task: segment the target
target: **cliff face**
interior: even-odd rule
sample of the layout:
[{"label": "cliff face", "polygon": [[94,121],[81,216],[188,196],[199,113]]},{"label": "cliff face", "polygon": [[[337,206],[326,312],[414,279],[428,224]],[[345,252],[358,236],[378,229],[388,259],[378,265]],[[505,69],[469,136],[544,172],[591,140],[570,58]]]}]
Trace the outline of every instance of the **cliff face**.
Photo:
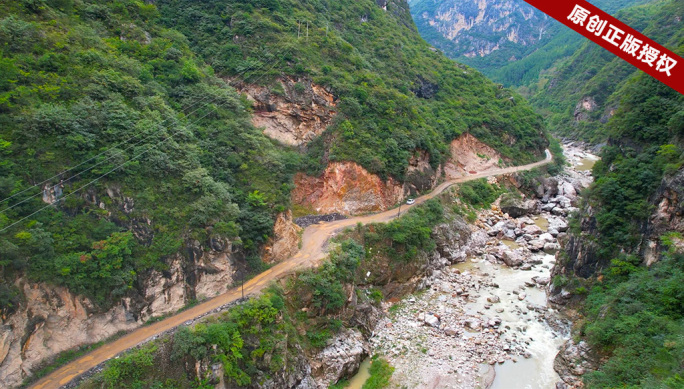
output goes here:
[{"label": "cliff face", "polygon": [[[483,57],[503,48],[511,49],[515,47],[523,48],[540,43],[551,26],[551,19],[522,0],[482,0],[466,2],[451,0],[439,2],[428,0],[413,0],[411,4],[414,17],[423,35],[430,37],[429,30],[437,33],[454,44],[450,46],[440,45],[438,39],[428,39],[439,48],[448,48],[449,55],[456,57]],[[516,59],[514,52],[511,59]]]},{"label": "cliff face", "polygon": [[293,222],[291,210],[278,215],[274,227],[274,236],[266,246],[263,258],[264,262],[269,263],[285,260],[293,256],[298,252],[300,239],[299,234],[303,231],[302,227],[297,225]]},{"label": "cliff face", "polygon": [[311,177],[300,173],[295,178],[295,184],[296,188],[293,192],[293,201],[308,208],[312,208],[318,213],[324,214],[338,212],[346,215],[382,211],[390,208],[404,198],[403,185],[392,179],[384,181],[379,177],[370,173],[359,165],[351,162],[336,162],[329,165],[321,177]]},{"label": "cliff face", "polygon": [[[665,248],[661,239],[665,234],[672,232],[684,233],[684,205],[681,201],[684,195],[684,171],[680,170],[676,175],[664,178],[656,192],[648,200],[653,210],[648,219],[639,226],[640,235],[638,244],[631,250],[626,250],[625,253],[639,256],[645,265],[650,266],[658,261]],[[569,277],[578,276],[584,278],[591,278],[610,265],[610,261],[599,257],[599,246],[594,238],[599,235],[595,208],[585,204],[580,213],[579,219],[580,231],[576,231],[568,236],[566,246],[566,255],[561,257],[558,265],[554,270],[554,275],[561,275]],[[552,289],[552,293],[561,294],[561,288]]]},{"label": "cliff face", "polygon": [[[684,233],[684,201],[684,170],[680,170],[678,173],[671,177],[664,178],[660,186],[650,202],[656,206],[644,229],[645,232],[641,247],[641,253],[646,263],[650,265],[657,261],[660,253],[664,249],[660,237],[669,232],[676,231],[674,232]],[[681,241],[675,242],[681,250]]]},{"label": "cliff face", "polygon": [[450,147],[451,156],[445,165],[444,171],[446,180],[463,176],[472,172],[480,172],[496,168],[500,163],[504,162],[504,158],[494,149],[484,144],[470,134],[465,134],[451,142]]},{"label": "cliff face", "polygon": [[179,257],[171,259],[168,270],[161,272],[153,271],[146,280],[141,294],[123,299],[104,312],[87,298],[73,294],[65,288],[20,279],[16,283],[25,296],[25,304],[19,311],[3,319],[0,329],[0,387],[15,387],[40,367],[41,363],[66,350],[104,340],[122,331],[127,331],[137,328],[153,317],[175,312],[195,298],[211,297],[223,291],[232,283],[235,271],[230,244],[218,251],[212,249],[205,253],[201,246],[189,245],[186,249],[189,257]]},{"label": "cliff face", "polygon": [[251,120],[255,127],[263,129],[265,135],[282,143],[293,146],[305,145],[322,133],[330,124],[335,113],[336,98],[325,88],[315,84],[304,78],[299,79],[285,78],[277,81],[272,87],[268,87],[238,83],[237,88],[240,92],[245,93],[254,104],[254,114]]}]

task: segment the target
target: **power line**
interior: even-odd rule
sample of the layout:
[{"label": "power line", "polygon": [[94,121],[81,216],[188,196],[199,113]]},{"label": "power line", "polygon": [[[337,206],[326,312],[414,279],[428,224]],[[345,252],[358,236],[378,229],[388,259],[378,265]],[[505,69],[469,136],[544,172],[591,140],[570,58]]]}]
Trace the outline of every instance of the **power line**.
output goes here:
[{"label": "power line", "polygon": [[[124,156],[124,152],[129,150],[135,147],[157,135],[157,132],[153,132],[144,138],[122,150],[115,150],[116,146],[110,147],[105,151],[90,159],[91,160],[108,152],[113,150],[118,151],[118,155]],[[74,175],[62,180],[66,182],[71,181],[85,173],[92,170],[96,167],[101,165],[111,160],[115,156],[111,156],[82,171]],[[9,206],[1,210],[0,214],[19,206],[42,194],[42,192],[39,192],[11,206]],[[186,115],[191,115],[205,108],[210,104],[218,100],[221,96],[218,96],[211,99],[203,106],[190,113],[186,113]],[[168,119],[155,125],[156,127],[161,128],[164,122],[170,120]],[[79,166],[83,165],[86,162],[84,162],[71,169],[72,170]],[[52,180],[51,178],[37,186],[42,184]],[[121,142],[117,146],[122,144],[125,142]],[[58,175],[52,178],[58,177]]]},{"label": "power line", "polygon": [[[4,199],[0,200],[0,204],[8,201],[34,188],[39,187],[75,169],[104,155],[108,152],[124,144],[128,143],[134,139],[145,134],[138,134],[120,142],[117,144],[106,149],[94,156],[82,162],[47,179],[22,190]],[[201,108],[194,111],[191,114],[196,112],[217,99],[221,96],[217,96],[213,98],[210,96],[205,96],[197,100],[188,107],[189,108],[208,100],[211,100]],[[4,212],[24,203],[29,200],[41,194],[43,192],[40,192],[10,207],[4,209],[0,212]],[[95,167],[104,162],[103,160],[100,163],[74,176],[67,178],[67,181],[83,173],[93,169]],[[244,70],[236,75],[239,76],[256,69],[257,68],[252,67]],[[171,119],[169,117],[157,125],[160,126]],[[258,69],[260,70],[267,66],[267,64],[265,64]],[[262,56],[261,61],[266,59]],[[279,53],[285,52],[284,50]],[[271,54],[267,52],[266,54]]]},{"label": "power line", "polygon": [[[32,189],[38,187],[51,181],[91,161],[92,161],[105,154],[109,151],[129,142],[134,139],[145,134],[138,134],[118,143],[115,145],[108,148],[96,155],[87,160],[82,162],[75,166],[61,172],[43,181],[33,185],[0,201],[1,204],[16,197],[23,193]],[[190,106],[193,106],[199,103],[207,97],[203,97],[195,102]],[[166,119],[162,122],[158,124],[160,125],[170,119]],[[8,209],[11,209],[11,207],[3,210],[3,212]]]},{"label": "power line", "polygon": [[[136,155],[129,160],[117,166],[100,176],[90,181],[84,185],[64,196],[50,203],[27,216],[22,218],[15,222],[0,230],[1,233],[46,209],[63,200],[87,187],[105,177],[115,171],[127,165],[153,149],[157,148],[163,143],[174,137],[181,130],[179,130],[174,133],[169,135],[165,139],[154,145],[152,145],[144,151]],[[210,111],[206,114],[192,123],[195,123],[209,115]]]},{"label": "power line", "polygon": [[[153,149],[158,147],[163,143],[172,138],[177,133],[181,131],[179,130],[175,133],[170,135],[158,143],[149,147],[149,148],[133,157],[129,160],[115,167],[109,171],[75,190],[30,214],[7,226],[1,229],[0,232],[1,233],[22,222],[63,200],[105,177],[115,171],[132,162]],[[279,63],[275,60],[268,71],[263,74],[254,81],[255,83],[261,79]],[[191,123],[192,124],[197,123],[212,112],[209,112]],[[285,49],[280,52],[280,54],[285,53]],[[205,107],[209,105],[208,102]],[[289,50],[292,51],[293,47]]]}]

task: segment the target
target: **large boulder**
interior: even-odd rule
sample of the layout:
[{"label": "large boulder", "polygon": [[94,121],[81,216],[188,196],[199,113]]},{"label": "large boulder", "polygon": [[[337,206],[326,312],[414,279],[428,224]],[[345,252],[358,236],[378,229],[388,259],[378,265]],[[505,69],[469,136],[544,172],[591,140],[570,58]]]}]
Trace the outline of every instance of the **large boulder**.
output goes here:
[{"label": "large boulder", "polygon": [[326,387],[337,382],[342,378],[351,376],[357,371],[362,361],[368,354],[368,346],[363,336],[360,331],[348,329],[342,331],[328,342],[328,346],[319,352],[315,359],[311,360],[312,375],[319,387]]},{"label": "large boulder", "polygon": [[555,242],[555,238],[549,233],[544,233],[539,236],[539,240],[543,241],[547,243],[553,243]]},{"label": "large boulder", "polygon": [[517,267],[523,264],[524,260],[523,254],[520,251],[516,250],[514,251],[507,251],[502,254],[502,259],[507,266],[512,267]]},{"label": "large boulder", "polygon": [[534,252],[537,252],[543,250],[545,246],[545,244],[543,241],[536,239],[535,240],[531,240],[528,244],[529,244],[529,249]]},{"label": "large boulder", "polygon": [[502,198],[500,207],[502,212],[506,213],[512,217],[516,218],[529,215],[531,214],[538,213],[539,208],[538,201],[534,200],[527,200],[527,201],[517,198],[513,196],[507,195]]},{"label": "large boulder", "polygon": [[571,207],[572,201],[568,197],[564,196],[557,196],[555,200],[558,204],[559,207],[563,208],[567,208]]},{"label": "large boulder", "polygon": [[586,342],[582,341],[576,344],[573,339],[569,339],[561,347],[554,361],[554,370],[557,372],[564,383],[572,387],[583,387],[582,377],[588,372],[599,369],[600,364],[600,360],[595,353]]},{"label": "large boulder", "polygon": [[543,187],[543,191],[544,193],[542,197],[553,197],[557,195],[558,195],[558,180],[555,178],[542,178],[540,180]]},{"label": "large boulder", "polygon": [[543,231],[539,226],[532,224],[534,225],[527,225],[523,230],[524,234],[535,235],[539,235],[543,233]]},{"label": "large boulder", "polygon": [[569,227],[567,222],[561,218],[557,217],[552,217],[550,218],[549,219],[549,230],[555,230],[559,232],[565,232],[567,231]]},{"label": "large boulder", "polygon": [[568,182],[561,182],[563,183],[559,183],[559,187],[558,190],[559,194],[571,199],[575,198],[577,196],[577,192],[575,188],[572,183]]}]

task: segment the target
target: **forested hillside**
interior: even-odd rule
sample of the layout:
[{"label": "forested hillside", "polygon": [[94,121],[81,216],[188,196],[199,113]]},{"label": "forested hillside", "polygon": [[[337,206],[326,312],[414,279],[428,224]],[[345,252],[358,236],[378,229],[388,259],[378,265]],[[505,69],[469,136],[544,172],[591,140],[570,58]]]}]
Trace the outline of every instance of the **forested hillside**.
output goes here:
[{"label": "forested hillside", "polygon": [[478,72],[456,65],[435,52],[419,37],[404,1],[381,2],[387,10],[370,1],[319,1],[311,2],[275,1],[253,6],[242,2],[212,1],[200,4],[190,1],[158,1],[163,23],[184,32],[196,48],[216,70],[229,77],[252,64],[273,63],[276,69],[267,74],[262,82],[268,82],[280,75],[311,78],[314,83],[330,88],[339,99],[340,118],[308,149],[309,167],[319,168],[329,161],[356,161],[373,173],[403,179],[411,154],[417,149],[428,151],[434,168],[446,158],[448,141],[467,131],[519,163],[541,156],[544,145],[541,124],[526,104],[507,90],[499,90]]},{"label": "forested hillside", "polygon": [[[500,91],[476,71],[460,68],[432,51],[418,36],[401,1],[385,11],[372,2],[240,2],[223,1],[205,2],[160,1],[153,5],[134,1],[78,2],[66,1],[3,2],[0,36],[2,40],[2,175],[3,221],[3,258],[5,278],[26,272],[31,278],[66,285],[107,305],[134,286],[136,274],[163,265],[163,257],[179,250],[184,239],[239,238],[244,255],[254,255],[271,232],[274,214],[288,208],[291,176],[298,168],[318,172],[330,160],[353,160],[377,174],[403,179],[413,149],[428,150],[435,165],[444,159],[447,141],[468,130],[519,163],[539,157],[546,144],[540,122],[523,100],[510,101],[511,91]],[[341,113],[332,127],[303,154],[270,141],[248,122],[249,107],[224,80],[231,78],[267,84],[282,76],[312,79],[338,95]],[[59,185],[64,194],[57,205],[31,216],[44,205],[42,180],[49,186]],[[106,190],[119,192],[123,204],[111,204]],[[73,191],[106,173],[110,174],[78,192]],[[99,270],[97,281],[84,275]],[[429,84],[430,95],[419,90]],[[65,169],[84,163],[62,175]]]},{"label": "forested hillside", "polygon": [[[684,309],[682,305],[684,260],[682,253],[681,195],[684,191],[683,174],[684,96],[596,47],[584,46],[537,95],[538,102],[564,101],[562,121],[553,122],[567,135],[594,141],[608,140],[593,171],[597,182],[585,193],[580,213],[575,216],[567,251],[556,270],[553,292],[569,291],[577,297],[582,315],[576,324],[576,340],[587,341],[599,362],[598,370],[585,375],[584,382],[591,388],[637,387],[650,388],[677,388],[682,386],[684,345],[681,340]],[[620,15],[624,20],[643,29],[646,35],[664,43],[678,53],[684,52],[684,5],[678,1],[665,1],[630,9]],[[597,105],[596,112],[587,112],[581,123],[574,125],[564,118],[572,114],[567,101],[590,97]]]},{"label": "forested hillside", "polygon": [[[264,270],[265,244],[273,240],[275,220],[291,208],[290,196],[296,171],[317,175],[332,161],[352,161],[383,178],[404,182],[411,156],[423,151],[434,168],[447,159],[450,141],[467,132],[499,151],[508,164],[518,164],[541,159],[548,144],[541,118],[513,91],[500,88],[475,70],[451,62],[420,39],[405,1],[341,1],[255,0],[172,1],[0,0],[0,302],[9,359],[0,369],[0,378],[14,382],[35,366],[36,358],[69,347],[74,337],[56,345],[47,340],[29,344],[46,350],[25,354],[31,335],[40,330],[50,337],[44,316],[25,311],[28,303],[45,304],[45,317],[53,313],[49,288],[63,285],[91,315],[123,308],[125,320],[106,315],[108,336],[116,332],[116,325],[136,326],[159,312],[167,314],[187,304],[223,291],[242,274]],[[255,102],[233,88],[238,85],[266,89],[272,96],[305,96],[313,89],[330,96],[336,115],[321,135],[297,147],[283,145],[252,124]],[[29,301],[25,293],[38,289],[48,290]],[[76,319],[66,314],[61,325],[80,325]],[[27,354],[33,359],[19,371],[18,364]],[[80,332],[89,341],[100,340]],[[292,112],[306,105],[306,98]],[[293,87],[284,92],[283,82]]]},{"label": "forested hillside", "polygon": [[[558,64],[555,69],[543,73],[525,94],[533,95],[532,102],[547,118],[551,130],[558,135],[595,143],[605,142],[609,134],[605,125],[620,106],[620,102],[628,93],[630,80],[640,73],[636,68],[615,56],[592,42],[586,42],[570,58]],[[681,3],[670,1],[660,1],[653,3],[629,8],[617,13],[617,17],[656,41],[675,51],[681,51],[682,28],[680,18],[683,17]]]},{"label": "forested hillside", "polygon": [[[449,57],[474,67],[483,72],[490,78],[507,86],[526,86],[537,81],[540,73],[552,68],[556,62],[573,55],[585,42],[581,36],[545,15],[523,0],[494,0],[457,2],[453,1],[423,0],[411,0],[411,10],[421,35],[430,43],[444,52]],[[591,3],[612,14],[627,7],[648,2],[650,0],[592,0]]]},{"label": "forested hillside", "polygon": [[137,276],[151,269],[164,269],[166,257],[179,251],[188,238],[203,242],[217,238],[239,242],[244,255],[254,255],[271,232],[273,214],[289,207],[289,183],[299,161],[298,154],[274,144],[249,123],[248,106],[192,50],[183,34],[159,26],[156,6],[139,2],[114,2],[29,1],[3,3],[0,23],[2,95],[0,100],[3,159],[0,165],[0,196],[3,200],[0,217],[3,287],[2,312],[9,314],[21,304],[21,297],[12,284],[15,277],[25,274],[32,280],[68,286],[74,293],[86,295],[102,306],[109,306],[136,287]]}]

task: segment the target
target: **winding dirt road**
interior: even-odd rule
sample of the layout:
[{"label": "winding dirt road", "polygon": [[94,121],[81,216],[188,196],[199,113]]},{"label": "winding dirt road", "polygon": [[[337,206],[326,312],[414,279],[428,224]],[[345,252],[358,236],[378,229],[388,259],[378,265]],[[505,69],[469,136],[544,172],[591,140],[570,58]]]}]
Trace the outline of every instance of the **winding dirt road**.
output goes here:
[{"label": "winding dirt road", "polygon": [[[69,363],[36,382],[30,388],[39,389],[55,389],[60,388],[87,371],[125,351],[142,343],[151,338],[238,300],[242,297],[242,290],[238,287],[189,309],[148,326],[144,326]],[[398,211],[394,209],[380,213],[313,225],[305,229],[302,239],[302,247],[296,255],[276,265],[245,283],[244,288],[245,296],[257,294],[272,282],[299,269],[315,266],[324,258],[326,243],[335,233],[347,227],[369,223],[386,222],[397,217]],[[456,184],[487,177],[513,173],[532,169],[552,162],[551,153],[546,149],[546,160],[527,165],[493,170],[448,181],[438,186],[430,193],[416,199],[415,205],[401,207],[403,212],[438,195],[448,188]]]}]

